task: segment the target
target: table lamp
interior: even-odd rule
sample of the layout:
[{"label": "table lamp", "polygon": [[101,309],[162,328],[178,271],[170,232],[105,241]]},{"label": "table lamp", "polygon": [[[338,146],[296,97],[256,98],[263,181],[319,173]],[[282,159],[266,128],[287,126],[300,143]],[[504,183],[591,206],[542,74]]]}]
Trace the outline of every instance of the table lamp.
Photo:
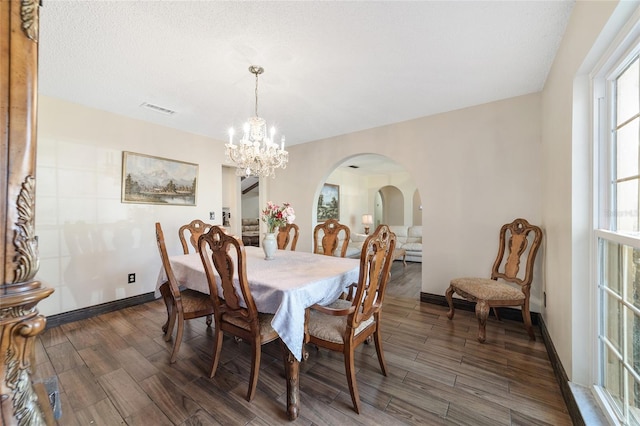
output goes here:
[{"label": "table lamp", "polygon": [[362,223],[364,226],[364,231],[366,235],[368,235],[370,227],[373,223],[373,218],[371,214],[364,214],[362,217]]}]

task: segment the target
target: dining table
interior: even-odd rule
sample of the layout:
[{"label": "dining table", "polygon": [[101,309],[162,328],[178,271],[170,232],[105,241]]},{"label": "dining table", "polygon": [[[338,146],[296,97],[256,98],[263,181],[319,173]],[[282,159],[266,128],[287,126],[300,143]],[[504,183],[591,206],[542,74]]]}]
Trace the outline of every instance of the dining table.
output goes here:
[{"label": "dining table", "polygon": [[[350,285],[358,280],[360,265],[359,259],[335,257],[296,251],[278,250],[273,259],[267,260],[263,251],[260,247],[245,246],[247,280],[257,308],[259,312],[273,314],[272,326],[279,335],[282,342],[287,388],[287,414],[290,420],[296,420],[299,412],[299,363],[303,358],[305,323],[305,310],[314,304],[329,305],[339,298]],[[170,256],[169,261],[179,285],[208,294],[209,288],[202,260],[197,252],[192,254]],[[162,267],[157,282],[155,296],[160,297],[159,287],[168,279]],[[221,287],[218,279],[218,287],[221,295]]]}]

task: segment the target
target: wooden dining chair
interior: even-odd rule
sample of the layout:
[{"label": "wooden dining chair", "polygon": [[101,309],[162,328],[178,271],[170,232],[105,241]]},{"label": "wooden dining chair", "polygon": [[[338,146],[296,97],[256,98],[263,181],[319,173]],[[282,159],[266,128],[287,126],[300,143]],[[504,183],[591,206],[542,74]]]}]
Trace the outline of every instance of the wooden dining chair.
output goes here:
[{"label": "wooden dining chair", "polygon": [[[502,226],[499,236],[499,247],[497,256],[494,262],[490,278],[458,278],[451,280],[450,285],[444,294],[450,308],[447,315],[450,321],[455,314],[452,294],[456,293],[465,299],[476,303],[475,310],[479,326],[477,340],[482,343],[486,341],[486,323],[491,307],[499,320],[498,307],[517,306],[521,307],[525,328],[531,340],[535,340],[529,309],[530,289],[533,278],[533,270],[535,258],[542,239],[542,231],[539,227],[529,224],[527,220],[519,218],[508,224]],[[519,277],[520,263],[526,255],[524,276]]]},{"label": "wooden dining chair", "polygon": [[[290,241],[291,243],[291,251],[295,251],[299,235],[299,227],[295,224],[291,223],[279,228],[279,231],[277,235],[277,248],[285,251]],[[293,237],[290,236],[293,231]]]},{"label": "wooden dining chair", "polygon": [[333,257],[340,244],[340,256],[345,258],[350,238],[350,230],[348,226],[340,223],[334,219],[329,219],[315,226],[314,231],[314,253],[332,256]]},{"label": "wooden dining chair", "polygon": [[393,253],[396,243],[396,235],[389,230],[388,225],[379,225],[375,232],[366,239],[361,252],[359,278],[355,288],[355,294],[348,300],[339,299],[327,307],[316,304],[307,309],[305,341],[319,347],[343,353],[347,380],[355,412],[360,413],[360,400],[357,386],[354,350],[371,336],[374,338],[377,355],[383,375],[388,375],[382,346],[381,325],[381,313],[386,286],[390,275],[390,269],[393,262]]},{"label": "wooden dining chair", "polygon": [[207,231],[212,225],[204,222],[198,219],[195,219],[189,223],[184,225],[180,227],[178,233],[183,250],[184,254],[189,254],[189,247],[187,241],[188,240],[197,253],[198,251],[198,240],[200,236]]},{"label": "wooden dining chair", "polygon": [[[244,245],[237,237],[226,234],[222,228],[214,225],[200,237],[198,243],[200,254],[204,267],[214,307],[215,327],[213,357],[210,377],[214,377],[219,362],[223,340],[223,331],[251,344],[252,358],[248,392],[246,398],[250,402],[254,397],[257,385],[261,356],[261,345],[273,341],[279,337],[277,333],[271,326],[273,315],[258,312],[248,284],[246,269],[246,257]],[[220,278],[220,292],[217,283],[215,270]],[[233,285],[236,278],[238,282],[238,286]]]},{"label": "wooden dining chair", "polygon": [[167,279],[159,288],[161,294],[166,305],[168,318],[166,323],[162,326],[165,342],[171,339],[174,326],[177,324],[177,330],[170,359],[170,364],[176,361],[183,335],[185,321],[205,316],[207,326],[211,326],[214,307],[211,299],[208,294],[185,288],[181,289],[174,275],[169,259],[166,248],[162,229],[160,223],[155,223],[156,235],[157,243],[162,263]]}]

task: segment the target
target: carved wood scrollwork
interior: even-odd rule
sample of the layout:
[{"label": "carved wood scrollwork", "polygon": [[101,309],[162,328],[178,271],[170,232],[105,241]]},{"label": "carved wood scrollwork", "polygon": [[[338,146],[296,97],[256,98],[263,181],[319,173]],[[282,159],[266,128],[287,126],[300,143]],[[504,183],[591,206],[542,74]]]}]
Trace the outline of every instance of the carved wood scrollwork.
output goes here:
[{"label": "carved wood scrollwork", "polygon": [[14,245],[17,253],[14,260],[16,267],[14,271],[13,283],[24,282],[34,277],[39,268],[38,243],[34,232],[35,180],[34,176],[27,176],[24,181],[18,197],[17,203],[18,219],[14,235]]},{"label": "carved wood scrollwork", "polygon": [[282,346],[284,353],[285,373],[287,381],[287,394],[288,398],[287,405],[287,412],[289,420],[294,420],[298,417],[299,409],[299,385],[298,381],[299,373],[299,363],[291,352],[283,342]]},{"label": "carved wood scrollwork", "polygon": [[39,21],[38,8],[40,4],[40,0],[21,0],[21,10],[22,28],[27,37],[35,42],[38,42],[39,26]]},{"label": "carved wood scrollwork", "polygon": [[[38,398],[31,383],[30,372],[31,367],[28,348],[32,339],[44,330],[47,321],[44,317],[35,315],[28,319],[16,323],[12,326],[4,328],[4,332],[8,337],[9,343],[5,353],[6,357],[4,361],[6,366],[6,385],[13,390],[12,397],[13,414],[19,425],[46,425],[45,419],[38,404]],[[25,314],[24,310],[6,309],[1,316],[15,316],[19,317]],[[32,315],[36,313],[35,307],[29,311]]]}]

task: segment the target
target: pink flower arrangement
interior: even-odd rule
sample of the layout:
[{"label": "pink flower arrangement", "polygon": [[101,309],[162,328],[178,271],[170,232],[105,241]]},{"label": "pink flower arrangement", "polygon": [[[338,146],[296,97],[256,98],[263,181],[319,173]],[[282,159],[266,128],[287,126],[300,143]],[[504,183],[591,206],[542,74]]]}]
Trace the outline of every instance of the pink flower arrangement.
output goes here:
[{"label": "pink flower arrangement", "polygon": [[295,212],[289,203],[284,203],[280,207],[269,200],[266,207],[262,212],[262,220],[267,224],[268,232],[273,234],[279,228],[289,223],[293,223],[295,219]]}]

